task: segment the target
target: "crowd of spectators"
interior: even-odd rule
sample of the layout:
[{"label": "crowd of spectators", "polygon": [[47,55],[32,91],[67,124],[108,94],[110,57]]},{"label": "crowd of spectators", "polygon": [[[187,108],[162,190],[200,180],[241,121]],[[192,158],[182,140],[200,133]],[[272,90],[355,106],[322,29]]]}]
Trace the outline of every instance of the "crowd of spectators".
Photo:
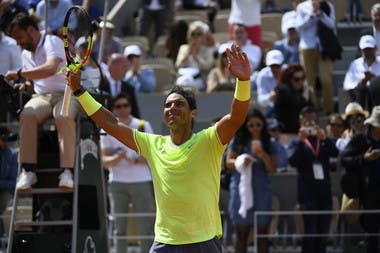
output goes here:
[{"label": "crowd of spectators", "polygon": [[[159,37],[166,36],[166,58],[172,61],[176,75],[169,87],[175,85],[188,86],[196,91],[209,93],[234,90],[234,80],[227,67],[226,49],[233,44],[239,45],[248,57],[252,71],[251,88],[257,96],[253,99],[251,111],[226,151],[225,168],[230,174],[228,213],[236,234],[235,253],[246,252],[248,237],[253,225],[253,212],[272,210],[272,195],[270,174],[293,170],[297,172],[298,201],[302,210],[333,210],[330,171],[337,169],[331,161],[338,161],[337,166],[342,172],[359,170],[361,181],[358,197],[364,209],[379,209],[380,155],[379,137],[380,119],[379,95],[380,80],[380,4],[374,4],[370,10],[361,10],[361,18],[367,11],[372,23],[359,37],[352,38],[360,55],[348,65],[343,83],[333,83],[334,59],[324,53],[318,33],[322,25],[336,34],[337,24],[334,5],[330,1],[310,0],[289,0],[289,10],[283,12],[281,23],[282,38],[278,38],[271,47],[265,47],[262,39],[261,8],[260,1],[246,1],[232,0],[229,5],[221,1],[143,1],[141,8],[141,26],[138,30],[138,36],[152,36],[146,31],[154,24],[154,33],[147,51],[138,44],[123,45],[123,40],[114,35],[115,24],[101,19],[98,10],[90,1],[50,0],[46,1],[9,1],[0,1],[0,25],[3,30],[0,34],[0,74],[11,80],[29,85],[29,89],[23,92],[31,96],[32,100],[22,101],[18,112],[12,111],[9,100],[10,95],[0,88],[0,123],[5,124],[19,120],[20,132],[19,153],[20,173],[18,188],[29,188],[38,180],[31,174],[36,168],[36,149],[37,135],[37,129],[48,117],[55,116],[61,145],[73,145],[75,136],[67,126],[68,119],[59,117],[56,105],[63,94],[65,79],[56,72],[64,60],[63,49],[60,37],[64,14],[72,4],[81,4],[89,10],[98,27],[95,33],[93,54],[82,70],[83,86],[91,91],[114,99],[110,109],[119,117],[124,117],[132,127],[138,128],[140,113],[137,94],[161,92],[154,66],[143,64],[147,58],[157,58],[152,50]],[[113,212],[128,209],[117,205],[122,196],[117,196],[118,187],[128,187],[131,181],[118,181],[115,177],[123,167],[147,167],[144,161],[128,150],[117,150],[117,141],[102,137],[104,167],[110,171],[109,194]],[[10,21],[6,13],[7,8],[15,8],[36,21],[37,26],[23,29],[31,34],[27,39],[34,43],[30,49],[15,31],[9,33],[4,24]],[[311,234],[328,233],[331,217],[327,215],[303,216],[304,231]],[[228,38],[225,42],[214,39],[215,19],[222,7],[230,9],[225,31]],[[302,252],[326,252],[326,238],[309,237],[302,240]],[[189,22],[175,19],[176,12],[194,9],[207,12],[207,19]],[[375,215],[363,215],[360,221],[365,232],[379,233],[380,217]],[[57,98],[46,111],[32,110],[37,97],[58,93]],[[334,102],[334,87],[341,89],[348,98],[344,113],[339,114],[338,107]],[[72,148],[70,155],[61,150],[61,166],[68,174],[73,168],[74,154]],[[268,234],[271,217],[263,216],[258,222],[258,233]],[[31,53],[40,45],[53,44],[45,56],[39,52],[41,59],[35,60]],[[376,237],[368,237],[367,252],[376,252],[377,244]],[[125,235],[126,220],[120,219],[114,235]],[[268,241],[261,238],[258,242],[258,252],[267,252]],[[46,83],[52,77],[58,90],[48,90]],[[240,191],[243,183],[251,190],[243,196]],[[41,75],[38,66],[53,66],[56,71],[47,68]],[[69,118],[72,126],[79,109],[72,112]],[[78,55],[82,53],[79,46],[86,48],[85,41],[78,40]],[[105,36],[103,52],[99,51],[101,35]],[[48,20],[44,20],[44,8],[48,8]],[[154,132],[147,121],[145,131]],[[131,199],[132,205],[144,205]],[[151,186],[148,176],[141,181],[149,181],[147,188]],[[51,49],[62,46],[56,53]],[[121,248],[125,248],[125,244],[116,243]],[[15,187],[10,185],[6,192]]]}]

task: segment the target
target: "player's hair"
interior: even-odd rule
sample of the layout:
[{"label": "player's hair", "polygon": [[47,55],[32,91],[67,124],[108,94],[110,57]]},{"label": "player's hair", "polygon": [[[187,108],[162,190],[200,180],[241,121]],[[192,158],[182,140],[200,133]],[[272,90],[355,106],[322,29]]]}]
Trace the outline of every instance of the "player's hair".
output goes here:
[{"label": "player's hair", "polygon": [[193,91],[189,89],[186,89],[180,86],[174,86],[169,92],[164,101],[164,104],[169,95],[173,93],[176,93],[184,97],[188,103],[191,110],[195,109],[197,108],[196,103],[195,95]]}]

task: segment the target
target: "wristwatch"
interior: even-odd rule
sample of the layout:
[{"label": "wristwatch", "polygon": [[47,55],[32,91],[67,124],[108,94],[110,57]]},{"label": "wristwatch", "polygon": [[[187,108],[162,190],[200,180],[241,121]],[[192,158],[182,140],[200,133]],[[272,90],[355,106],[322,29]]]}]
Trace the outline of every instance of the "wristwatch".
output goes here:
[{"label": "wristwatch", "polygon": [[86,89],[81,86],[79,87],[81,88],[76,89],[78,90],[73,91],[73,95],[77,97],[83,94],[86,90]]}]

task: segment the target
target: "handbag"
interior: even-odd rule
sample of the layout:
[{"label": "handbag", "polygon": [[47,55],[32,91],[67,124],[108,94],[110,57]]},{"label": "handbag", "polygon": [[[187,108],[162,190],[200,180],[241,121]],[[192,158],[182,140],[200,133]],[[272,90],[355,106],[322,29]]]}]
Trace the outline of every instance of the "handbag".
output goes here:
[{"label": "handbag", "polygon": [[[341,59],[343,49],[333,29],[331,29],[325,25],[322,21],[319,20],[317,26],[317,34],[320,42],[321,50],[322,57],[331,59],[333,61],[339,59]],[[330,15],[331,10],[327,2],[322,0],[321,5],[321,10],[327,14],[325,15]]]},{"label": "handbag", "polygon": [[[350,198],[345,194],[343,194],[342,198],[341,211],[358,210],[360,210],[360,202],[359,198]],[[344,216],[347,222],[352,223],[356,222],[357,221],[359,217],[359,213],[357,214],[345,214]]]}]

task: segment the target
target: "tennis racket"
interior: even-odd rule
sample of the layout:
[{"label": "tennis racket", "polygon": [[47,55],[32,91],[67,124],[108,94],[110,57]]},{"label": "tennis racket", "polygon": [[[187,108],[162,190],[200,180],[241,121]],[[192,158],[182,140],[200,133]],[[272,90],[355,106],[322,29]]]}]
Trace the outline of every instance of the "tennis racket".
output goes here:
[{"label": "tennis racket", "polygon": [[[62,36],[66,57],[67,64],[66,65],[67,69],[75,73],[82,68],[90,56],[92,50],[93,40],[93,30],[90,17],[86,10],[79,6],[72,6],[66,13],[62,30]],[[68,115],[70,103],[71,94],[71,90],[69,86],[66,86],[64,95],[62,108],[61,111],[61,115],[66,116]]]}]

